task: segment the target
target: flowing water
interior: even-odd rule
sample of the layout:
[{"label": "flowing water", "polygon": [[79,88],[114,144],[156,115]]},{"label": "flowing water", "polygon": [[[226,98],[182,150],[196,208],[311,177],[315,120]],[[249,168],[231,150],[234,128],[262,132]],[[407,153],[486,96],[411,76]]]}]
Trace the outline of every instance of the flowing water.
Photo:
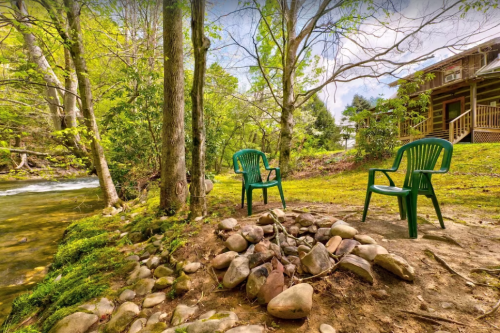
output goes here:
[{"label": "flowing water", "polygon": [[69,180],[49,181],[26,181],[0,182],[0,325],[9,313],[13,299],[21,293],[29,289],[37,282],[43,279],[46,272],[46,266],[51,263],[54,254],[66,228],[72,221],[96,213],[103,208],[101,195],[97,178],[88,177]]}]

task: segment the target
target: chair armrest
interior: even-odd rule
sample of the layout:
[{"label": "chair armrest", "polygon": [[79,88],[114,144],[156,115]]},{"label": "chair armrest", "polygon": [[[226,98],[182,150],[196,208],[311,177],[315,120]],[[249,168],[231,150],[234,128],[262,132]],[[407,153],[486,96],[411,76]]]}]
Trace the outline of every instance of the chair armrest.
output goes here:
[{"label": "chair armrest", "polygon": [[443,174],[448,172],[448,169],[440,169],[438,170],[414,170],[413,173],[432,174]]},{"label": "chair armrest", "polygon": [[369,177],[368,186],[374,185],[375,177],[375,172],[380,171],[378,172],[382,172],[385,175],[389,182],[390,187],[391,186],[395,186],[395,184],[394,182],[387,173],[388,172],[396,172],[397,170],[397,168],[386,169],[376,168],[373,168],[369,169]]},{"label": "chair armrest", "polygon": [[238,174],[246,174],[246,172],[244,171],[238,170],[240,169],[235,169],[235,173]]},{"label": "chair armrest", "polygon": [[280,168],[278,167],[273,168],[267,167],[266,166],[266,170],[270,171],[267,178],[267,181],[269,181],[270,176],[273,170],[275,171],[276,175],[276,180],[281,180]]}]

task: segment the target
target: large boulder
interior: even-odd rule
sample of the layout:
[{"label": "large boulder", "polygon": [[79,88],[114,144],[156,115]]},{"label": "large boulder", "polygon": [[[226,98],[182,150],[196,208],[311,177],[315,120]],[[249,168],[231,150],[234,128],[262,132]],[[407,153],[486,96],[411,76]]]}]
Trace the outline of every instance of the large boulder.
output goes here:
[{"label": "large boulder", "polygon": [[395,254],[379,254],[375,257],[374,261],[376,265],[380,266],[396,275],[402,279],[409,281],[413,281],[415,278],[415,273],[413,267],[409,265],[409,263],[403,258]]},{"label": "large boulder", "polygon": [[242,252],[247,249],[248,245],[247,241],[242,235],[238,234],[234,234],[227,238],[225,242],[226,247],[231,251],[240,252]]},{"label": "large boulder", "polygon": [[199,308],[198,306],[193,306],[191,307],[183,304],[179,304],[175,309],[172,315],[171,322],[172,325],[176,326],[181,324],[185,322],[190,318],[192,317],[198,312]]},{"label": "large boulder", "polygon": [[341,224],[335,224],[331,227],[330,231],[330,235],[333,236],[339,236],[344,239],[349,239],[354,237],[358,232],[356,229],[350,226]]},{"label": "large boulder", "polygon": [[106,333],[118,333],[123,331],[132,321],[139,313],[140,311],[139,307],[134,303],[130,302],[126,302],[122,304],[112,316],[110,320],[105,326],[103,331]]},{"label": "large boulder", "polygon": [[370,263],[366,260],[360,257],[351,254],[347,254],[341,259],[338,266],[342,269],[348,270],[352,272],[360,277],[364,280],[368,282],[373,284],[374,280],[373,273]]},{"label": "large boulder", "polygon": [[50,329],[49,333],[83,333],[87,331],[90,327],[98,321],[99,317],[94,314],[90,314],[82,312],[77,312],[63,318],[59,321]]},{"label": "large boulder", "polygon": [[315,218],[312,214],[308,213],[302,213],[296,218],[296,222],[300,224],[303,227],[308,227],[314,224],[316,219]]},{"label": "large boulder", "polygon": [[235,287],[242,282],[248,277],[250,273],[249,262],[248,258],[244,256],[241,256],[234,259],[231,263],[227,271],[224,276],[223,281],[224,288],[231,289]]},{"label": "large boulder", "polygon": [[312,305],[313,287],[306,283],[302,283],[293,286],[279,294],[268,303],[267,310],[270,314],[278,318],[285,319],[297,319],[307,317],[311,311]]},{"label": "large boulder", "polygon": [[259,242],[263,239],[264,235],[264,231],[263,230],[260,226],[246,225],[241,229],[241,233],[244,238],[249,242],[255,244]]},{"label": "large boulder", "polygon": [[379,245],[375,244],[366,244],[364,245],[356,245],[351,252],[351,253],[369,261],[373,261],[375,257],[379,254],[388,254],[388,251],[383,247]]},{"label": "large boulder", "polygon": [[301,264],[303,269],[313,275],[319,274],[320,273],[331,268],[331,264],[329,254],[325,246],[321,243],[317,243],[301,260]]},{"label": "large boulder", "polygon": [[228,267],[233,260],[234,258],[238,256],[238,252],[234,251],[229,251],[224,253],[223,253],[216,256],[211,262],[212,266],[216,269],[224,269]]}]

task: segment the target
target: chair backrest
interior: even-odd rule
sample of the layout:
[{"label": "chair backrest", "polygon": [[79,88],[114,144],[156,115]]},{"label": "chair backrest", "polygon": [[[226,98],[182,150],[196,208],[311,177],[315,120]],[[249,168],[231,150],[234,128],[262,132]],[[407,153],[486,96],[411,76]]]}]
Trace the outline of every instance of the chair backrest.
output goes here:
[{"label": "chair backrest", "polygon": [[[412,175],[414,170],[434,170],[435,167],[441,153],[444,151],[443,157],[440,170],[446,172],[448,171],[451,163],[451,159],[453,151],[453,145],[448,141],[437,138],[424,138],[405,145],[399,149],[396,159],[400,159],[395,161],[398,165],[405,151],[407,154],[407,169],[404,183],[404,187],[408,188],[412,186]],[[424,191],[429,190],[429,185],[426,177],[421,177],[419,186],[419,190]],[[429,181],[431,177],[431,174],[429,174]]]},{"label": "chair backrest", "polygon": [[267,159],[264,153],[260,151],[252,149],[246,149],[239,151],[233,155],[233,164],[235,172],[239,172],[239,164],[241,164],[242,169],[247,174],[246,180],[250,184],[262,181],[260,170],[260,159],[262,158],[265,167],[269,167]]}]

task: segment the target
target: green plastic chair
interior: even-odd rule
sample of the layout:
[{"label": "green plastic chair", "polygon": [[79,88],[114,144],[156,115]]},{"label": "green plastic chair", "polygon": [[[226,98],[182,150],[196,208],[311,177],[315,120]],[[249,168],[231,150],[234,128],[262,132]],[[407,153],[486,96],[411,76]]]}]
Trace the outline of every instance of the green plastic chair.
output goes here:
[{"label": "green plastic chair", "polygon": [[[395,160],[391,169],[383,169],[373,168],[369,170],[368,186],[367,190],[362,222],[365,222],[366,217],[372,193],[377,193],[392,196],[397,196],[398,200],[401,219],[404,220],[408,214],[409,238],[417,238],[417,199],[418,195],[424,195],[432,200],[435,209],[442,229],[446,229],[445,228],[438,201],[431,180],[432,174],[442,174],[448,172],[450,166],[453,150],[453,145],[448,141],[436,138],[426,138],[405,145],[398,150]],[[396,187],[393,181],[387,173],[397,171],[403,156],[404,152],[407,152],[407,169],[404,183],[402,188]],[[375,172],[380,171],[386,176],[389,181],[389,186],[374,184],[375,178]],[[444,153],[440,170],[433,170],[441,153],[444,149]]]},{"label": "green plastic chair", "polygon": [[[263,190],[264,204],[267,204],[267,189],[271,187],[277,186],[281,197],[283,208],[286,208],[286,206],[281,183],[281,176],[279,168],[270,168],[266,157],[264,153],[260,151],[251,149],[245,149],[238,152],[233,155],[233,164],[235,173],[243,175],[242,192],[242,208],[244,207],[245,191],[247,196],[248,216],[252,215],[252,190],[261,188]],[[262,159],[266,170],[270,171],[265,182],[262,179],[260,171],[260,159]],[[274,169],[277,177],[273,180],[269,180],[271,174]],[[238,168],[240,163],[243,171]]]}]

